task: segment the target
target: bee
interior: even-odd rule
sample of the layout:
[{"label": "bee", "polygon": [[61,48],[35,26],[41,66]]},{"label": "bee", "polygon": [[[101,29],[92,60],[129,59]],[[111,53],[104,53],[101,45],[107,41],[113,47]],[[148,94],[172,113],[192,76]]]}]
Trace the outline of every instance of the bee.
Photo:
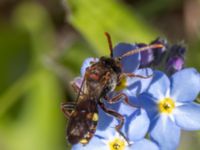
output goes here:
[{"label": "bee", "polygon": [[103,97],[109,104],[115,103],[124,98],[125,103],[129,105],[134,106],[128,102],[128,97],[124,93],[120,93],[111,98],[108,98],[108,93],[114,91],[116,87],[120,84],[124,76],[134,77],[147,78],[142,76],[131,73],[123,73],[121,65],[121,60],[125,57],[150,49],[159,48],[163,48],[163,44],[154,44],[140,48],[131,50],[118,57],[113,57],[113,52],[112,43],[110,35],[106,32],[105,34],[107,38],[109,46],[110,52],[110,57],[106,57],[104,56],[100,57],[98,61],[91,64],[91,66],[87,67],[83,79],[82,83],[80,87],[75,84],[73,86],[78,94],[76,102],[66,103],[61,106],[62,110],[66,116],[69,119],[67,131],[67,139],[70,144],[75,144],[80,143],[84,145],[88,143],[93,136],[95,132],[98,121],[99,116],[98,115],[98,105],[104,112],[117,118],[120,122],[115,128],[117,132],[119,132],[128,142],[128,140],[120,130],[124,123],[124,117],[119,113],[111,109],[107,108],[102,101]]}]

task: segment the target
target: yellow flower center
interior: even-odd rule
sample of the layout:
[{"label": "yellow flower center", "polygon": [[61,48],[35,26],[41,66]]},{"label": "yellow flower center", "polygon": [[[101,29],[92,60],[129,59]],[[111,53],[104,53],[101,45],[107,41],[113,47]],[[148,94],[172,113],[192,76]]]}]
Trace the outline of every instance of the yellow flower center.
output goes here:
[{"label": "yellow flower center", "polygon": [[109,142],[109,144],[110,150],[124,150],[125,148],[125,143],[126,145],[125,140],[119,139],[120,138],[115,138],[113,141]]},{"label": "yellow flower center", "polygon": [[125,75],[121,80],[119,84],[116,86],[115,91],[120,91],[127,87],[127,83]]},{"label": "yellow flower center", "polygon": [[174,101],[170,98],[165,98],[159,102],[158,105],[158,109],[160,113],[165,113],[169,114],[172,113],[172,112],[175,107],[175,105]]}]

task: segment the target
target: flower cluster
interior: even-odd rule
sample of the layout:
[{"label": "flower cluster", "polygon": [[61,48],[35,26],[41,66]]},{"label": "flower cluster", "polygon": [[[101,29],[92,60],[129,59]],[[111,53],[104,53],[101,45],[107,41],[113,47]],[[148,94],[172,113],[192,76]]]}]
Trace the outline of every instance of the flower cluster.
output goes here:
[{"label": "flower cluster", "polygon": [[[116,127],[119,123],[118,119],[105,113],[100,107],[98,108],[99,118],[96,130],[93,136],[87,144],[83,144],[79,143],[72,146],[72,150],[148,150],[175,150],[179,144],[181,130],[200,130],[200,105],[195,102],[200,90],[200,74],[195,68],[184,68],[184,61],[185,47],[180,44],[170,46],[165,39],[159,38],[149,44],[162,44],[164,44],[164,48],[149,49],[147,50],[122,59],[121,64],[123,72],[128,73],[133,73],[139,76],[134,77],[125,77],[120,84],[118,84],[114,92],[108,93],[108,97],[112,97],[118,93],[122,93],[126,95],[131,105],[129,105],[123,101],[123,99],[113,104],[108,104],[102,97],[102,100],[107,107],[121,114],[124,118],[124,124],[120,130],[123,135],[116,131]],[[113,53],[114,57],[119,57],[128,51],[146,46],[148,44],[140,43],[134,44],[120,43],[114,47]],[[81,79],[84,75],[88,67],[92,64],[100,60],[97,58],[89,58],[85,60],[81,69],[81,77],[74,81],[80,88],[82,80]]]}]

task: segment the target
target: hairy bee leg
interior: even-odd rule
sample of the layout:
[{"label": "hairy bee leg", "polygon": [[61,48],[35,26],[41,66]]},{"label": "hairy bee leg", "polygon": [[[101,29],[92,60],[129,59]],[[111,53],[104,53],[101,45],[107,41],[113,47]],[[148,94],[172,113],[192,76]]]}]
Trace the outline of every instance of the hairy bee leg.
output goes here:
[{"label": "hairy bee leg", "polygon": [[147,79],[153,76],[153,74],[151,75],[145,76],[139,75],[132,73],[124,73],[121,75],[123,79],[123,76],[134,77],[142,78],[143,79]]},{"label": "hairy bee leg", "polygon": [[104,97],[107,101],[107,102],[111,104],[115,103],[119,101],[123,98],[125,98],[123,100],[126,104],[131,106],[132,107],[140,107],[129,102],[128,96],[127,95],[123,93],[119,93],[119,94],[109,99],[108,97]]},{"label": "hairy bee leg", "polygon": [[64,103],[62,104],[61,105],[61,109],[63,112],[65,116],[65,117],[70,118],[73,111],[74,111],[76,104],[74,103]]},{"label": "hairy bee leg", "polygon": [[71,85],[75,92],[77,93],[81,90],[80,89],[75,83],[71,83]]},{"label": "hairy bee leg", "polygon": [[106,113],[111,115],[117,118],[120,122],[115,128],[118,133],[125,139],[128,144],[129,142],[129,140],[127,138],[120,130],[124,124],[124,117],[122,115],[115,111],[111,109],[106,108],[104,104],[105,103],[103,103],[99,101],[98,103],[100,106]]}]

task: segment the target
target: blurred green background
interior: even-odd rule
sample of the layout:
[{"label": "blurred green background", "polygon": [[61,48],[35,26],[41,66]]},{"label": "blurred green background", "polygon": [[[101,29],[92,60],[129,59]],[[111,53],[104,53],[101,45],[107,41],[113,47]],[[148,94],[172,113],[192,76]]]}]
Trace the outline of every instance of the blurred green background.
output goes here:
[{"label": "blurred green background", "polygon": [[[151,0],[147,1],[143,0],[31,0],[0,0],[0,150],[62,150],[71,149],[65,140],[65,133],[67,120],[64,116],[60,109],[60,103],[75,99],[75,95],[69,83],[74,77],[79,75],[80,66],[83,60],[88,57],[97,57],[109,54],[107,41],[104,35],[105,30],[110,33],[114,44],[121,41],[128,42],[149,42],[153,40],[158,36],[167,37],[171,43],[182,41],[186,41],[188,48],[186,62],[187,66],[193,66],[200,70],[200,64],[198,62],[200,58],[200,0]],[[198,150],[200,146],[200,133],[196,132],[183,132],[179,150]]]}]

